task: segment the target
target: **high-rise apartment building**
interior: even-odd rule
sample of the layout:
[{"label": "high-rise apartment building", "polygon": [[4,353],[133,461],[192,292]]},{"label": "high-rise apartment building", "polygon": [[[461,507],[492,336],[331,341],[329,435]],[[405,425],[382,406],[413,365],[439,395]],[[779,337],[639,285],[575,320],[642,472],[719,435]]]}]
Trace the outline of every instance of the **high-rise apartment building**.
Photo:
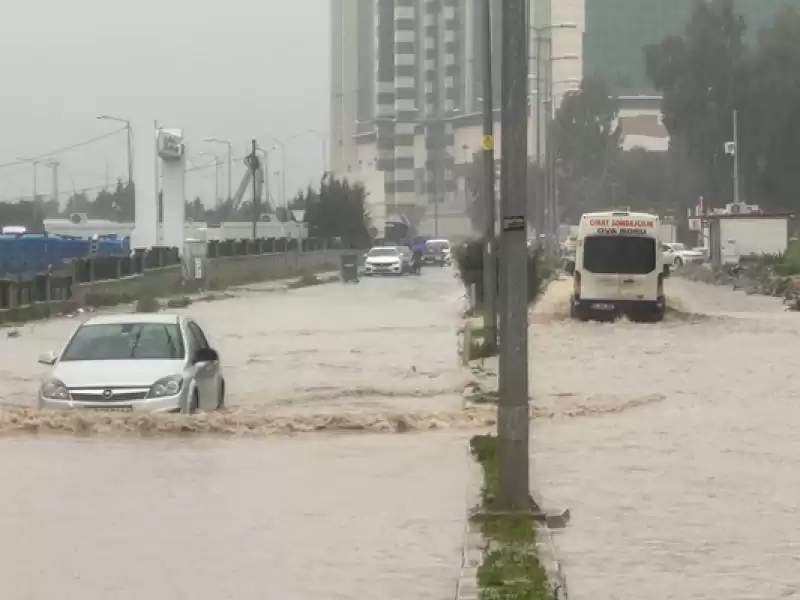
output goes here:
[{"label": "high-rise apartment building", "polygon": [[[331,95],[331,152],[334,175],[362,182],[369,193],[369,211],[378,230],[391,218],[404,218],[416,225],[435,203],[437,211],[463,210],[467,194],[465,179],[466,166],[480,146],[483,99],[483,0],[332,0]],[[531,48],[542,49],[533,39],[547,31],[547,70],[540,75],[552,84],[544,87],[557,103],[565,85],[575,86],[580,79],[582,22],[550,31],[550,22],[584,0],[531,0]],[[500,97],[500,31],[503,0],[492,0],[494,108],[499,117]],[[536,66],[546,64],[531,54],[532,76]]]}]

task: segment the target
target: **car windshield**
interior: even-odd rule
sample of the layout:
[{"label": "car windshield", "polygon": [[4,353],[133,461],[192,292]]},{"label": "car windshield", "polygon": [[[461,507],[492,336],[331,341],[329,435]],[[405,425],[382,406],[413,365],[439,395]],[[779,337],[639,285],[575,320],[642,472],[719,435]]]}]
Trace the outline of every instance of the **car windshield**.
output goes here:
[{"label": "car windshield", "polygon": [[369,257],[383,257],[398,256],[398,250],[393,248],[376,248],[371,250],[368,254]]},{"label": "car windshield", "polygon": [[426,244],[426,250],[433,252],[442,252],[450,249],[449,243],[445,241],[431,241]]},{"label": "car windshield", "polygon": [[686,248],[684,244],[680,243],[673,243],[672,245],[672,249],[676,252],[682,252],[686,250]]},{"label": "car windshield", "polygon": [[652,272],[656,265],[656,244],[654,239],[642,237],[618,236],[592,236],[586,238],[584,242],[584,249],[583,268],[589,272],[602,274],[613,273],[636,274],[644,274]]},{"label": "car windshield", "polygon": [[75,334],[62,354],[61,361],[132,360],[136,359],[167,360],[175,360],[184,358],[184,347],[180,329],[177,324],[163,323],[120,323],[118,324],[108,324],[84,325]]}]

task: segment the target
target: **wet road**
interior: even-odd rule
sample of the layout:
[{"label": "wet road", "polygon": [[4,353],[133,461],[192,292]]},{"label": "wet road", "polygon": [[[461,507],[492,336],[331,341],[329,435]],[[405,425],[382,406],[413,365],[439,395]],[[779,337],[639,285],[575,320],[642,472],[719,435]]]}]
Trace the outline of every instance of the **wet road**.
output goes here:
[{"label": "wet road", "polygon": [[[0,439],[0,528],[7,543],[0,545],[0,587],[7,598],[159,599],[286,598],[297,600],[378,598],[436,600],[451,597],[459,569],[464,517],[468,495],[478,479],[468,452],[468,431],[396,436],[323,435],[242,440],[202,436],[159,438],[156,427],[147,431],[149,438],[102,436],[89,439],[15,435]],[[420,278],[367,280],[358,285],[333,284],[287,292],[254,287],[226,300],[193,304],[186,310],[202,323],[223,357],[233,408],[300,422],[310,414],[337,414],[344,425],[367,414],[458,411],[464,378],[456,357],[456,333],[462,293],[451,271],[429,270]],[[75,324],[72,318],[26,325],[15,338],[0,337],[2,401],[31,406],[41,368],[35,361],[39,353],[60,346]]]},{"label": "wet road", "polygon": [[[183,311],[197,319],[222,357],[228,388],[228,405],[283,414],[355,411],[414,410],[455,410],[460,407],[464,376],[458,365],[456,335],[463,293],[451,270],[431,268],[420,277],[365,279],[359,284],[331,284],[289,291],[275,288],[274,284],[239,289],[233,298],[212,302],[196,302]],[[34,405],[35,392],[45,368],[35,362],[40,353],[63,346],[76,321],[67,318],[25,325],[19,337],[7,340],[0,330],[0,402]]]},{"label": "wet road", "polygon": [[661,325],[575,323],[563,319],[569,282],[555,284],[538,310],[533,330],[532,371],[537,403],[586,416],[534,423],[534,479],[549,504],[571,507],[574,520],[557,541],[566,564],[572,600],[642,600],[778,599],[800,597],[800,436],[796,433],[800,415],[800,354],[795,350],[800,332],[800,316],[782,311],[781,301],[675,279],[668,285],[671,303],[694,315],[673,316]]},{"label": "wet road", "polygon": [[439,433],[402,436],[324,436],[224,442],[110,442],[106,437],[83,441],[49,441],[30,438],[0,440],[0,528],[5,543],[0,544],[0,588],[3,598],[40,600],[79,598],[86,600],[219,600],[224,599],[361,600],[366,598],[440,600],[451,598],[458,573],[467,492],[471,476],[464,435]]}]

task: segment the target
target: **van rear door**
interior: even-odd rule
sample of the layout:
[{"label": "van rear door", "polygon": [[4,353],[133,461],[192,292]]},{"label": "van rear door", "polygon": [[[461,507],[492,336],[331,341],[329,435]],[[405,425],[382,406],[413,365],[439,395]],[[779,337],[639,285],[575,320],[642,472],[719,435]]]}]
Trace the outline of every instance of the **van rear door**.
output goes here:
[{"label": "van rear door", "polygon": [[657,261],[656,257],[657,247],[656,239],[650,237],[634,236],[600,235],[587,237],[584,241],[584,269],[594,274],[597,281],[596,285],[606,296],[594,295],[588,297],[627,300],[655,300],[657,283]]}]

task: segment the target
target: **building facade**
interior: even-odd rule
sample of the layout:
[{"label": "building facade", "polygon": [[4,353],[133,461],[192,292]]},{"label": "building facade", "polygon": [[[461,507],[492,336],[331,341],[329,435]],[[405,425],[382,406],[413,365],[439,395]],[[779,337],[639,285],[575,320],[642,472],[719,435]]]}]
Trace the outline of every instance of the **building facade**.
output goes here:
[{"label": "building facade", "polygon": [[[483,0],[332,0],[331,97],[331,153],[334,175],[363,183],[368,191],[369,212],[376,230],[381,231],[387,220],[404,219],[431,234],[437,233],[439,222],[465,223],[464,212],[469,199],[466,175],[474,153],[480,148],[482,128],[484,60],[484,21]],[[537,90],[547,95],[540,105],[553,112],[566,91],[576,88],[582,72],[583,0],[531,0],[531,117],[529,126],[531,153],[536,147]],[[501,0],[492,0],[493,103],[496,119],[496,143],[499,147]]]},{"label": "building facade", "polygon": [[[646,75],[644,63],[644,46],[658,43],[667,35],[682,35],[690,19],[695,0],[583,0],[585,4],[585,33],[584,38],[585,62],[584,75],[600,77],[608,84],[616,96],[643,96],[656,94]],[[800,10],[800,0],[735,0],[735,10],[744,17],[747,23],[746,38],[749,43],[755,43],[758,30],[771,22],[782,7],[791,6]]]}]

